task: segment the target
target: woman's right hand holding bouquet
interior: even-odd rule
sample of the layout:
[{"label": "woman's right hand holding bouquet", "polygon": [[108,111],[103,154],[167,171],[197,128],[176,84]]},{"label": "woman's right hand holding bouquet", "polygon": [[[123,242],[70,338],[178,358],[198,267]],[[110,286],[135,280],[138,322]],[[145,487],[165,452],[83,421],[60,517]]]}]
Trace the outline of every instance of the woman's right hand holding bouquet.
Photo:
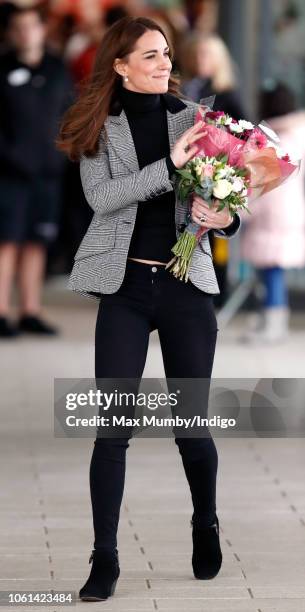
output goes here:
[{"label": "woman's right hand holding bouquet", "polygon": [[182,135],[176,142],[170,154],[170,156],[175,166],[179,169],[184,167],[187,162],[191,160],[198,151],[198,146],[195,144],[198,139],[203,137],[205,132],[201,131],[205,121],[199,121],[190,128],[185,131]]}]

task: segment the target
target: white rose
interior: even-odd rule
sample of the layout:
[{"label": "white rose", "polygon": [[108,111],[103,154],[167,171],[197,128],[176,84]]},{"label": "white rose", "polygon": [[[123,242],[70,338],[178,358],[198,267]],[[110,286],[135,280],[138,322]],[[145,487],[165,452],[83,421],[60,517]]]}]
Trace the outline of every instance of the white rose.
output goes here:
[{"label": "white rose", "polygon": [[255,127],[254,126],[251,122],[244,120],[239,120],[239,124],[242,128],[244,130],[251,130]]},{"label": "white rose", "polygon": [[226,198],[232,191],[232,183],[225,179],[221,180],[219,180],[216,184],[213,189],[213,193],[214,197],[221,200]]},{"label": "white rose", "polygon": [[242,191],[244,187],[244,183],[242,179],[240,177],[236,177],[233,182],[232,186],[232,190],[237,193],[241,192]]},{"label": "white rose", "polygon": [[216,181],[226,178],[228,175],[228,173],[226,169],[224,168],[222,168],[218,170],[217,173]]},{"label": "white rose", "polygon": [[241,133],[243,132],[243,128],[237,123],[232,123],[230,126],[230,131],[234,133]]}]

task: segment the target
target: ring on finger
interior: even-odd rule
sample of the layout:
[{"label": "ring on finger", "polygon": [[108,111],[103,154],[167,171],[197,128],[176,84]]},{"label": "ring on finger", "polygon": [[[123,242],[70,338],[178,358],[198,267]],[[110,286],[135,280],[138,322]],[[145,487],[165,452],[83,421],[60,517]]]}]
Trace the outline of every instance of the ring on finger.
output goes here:
[{"label": "ring on finger", "polygon": [[203,213],[199,219],[200,222],[206,222],[207,220],[207,216],[204,214]]}]

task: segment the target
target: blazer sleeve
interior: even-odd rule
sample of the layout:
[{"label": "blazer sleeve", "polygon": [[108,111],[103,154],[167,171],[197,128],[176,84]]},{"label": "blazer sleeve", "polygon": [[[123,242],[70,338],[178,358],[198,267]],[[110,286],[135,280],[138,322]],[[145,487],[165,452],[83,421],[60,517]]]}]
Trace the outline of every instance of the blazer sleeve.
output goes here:
[{"label": "blazer sleeve", "polygon": [[166,157],[162,158],[157,161],[147,165],[140,170],[118,178],[112,178],[111,175],[107,146],[101,132],[99,150],[97,155],[93,158],[89,158],[82,156],[80,162],[80,173],[82,185],[87,202],[94,211],[100,214],[110,213],[122,209],[127,206],[136,201],[146,201],[155,197],[162,193],[174,190],[174,181],[170,180]]},{"label": "blazer sleeve", "polygon": [[235,236],[238,232],[240,228],[241,224],[241,219],[239,214],[235,213],[231,224],[225,228],[221,229],[217,229],[213,230],[213,232],[216,237],[225,238],[230,238]]}]

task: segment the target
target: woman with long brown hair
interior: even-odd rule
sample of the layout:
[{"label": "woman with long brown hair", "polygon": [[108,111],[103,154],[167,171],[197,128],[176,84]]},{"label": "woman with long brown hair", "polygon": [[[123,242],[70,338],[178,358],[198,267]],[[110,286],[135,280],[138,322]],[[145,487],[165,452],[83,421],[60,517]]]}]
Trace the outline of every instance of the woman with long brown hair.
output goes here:
[{"label": "woman with long brown hair", "polygon": [[[144,371],[150,332],[158,329],[166,378],[210,379],[213,363],[217,331],[212,295],[219,292],[211,257],[208,236],[204,234],[194,253],[187,283],[180,282],[164,267],[172,256],[171,249],[185,226],[186,206],[175,197],[174,170],[183,167],[195,154],[201,126],[193,123],[199,105],[181,98],[177,79],[171,73],[173,51],[160,26],[150,19],[126,17],[115,23],[106,33],[99,49],[91,79],[72,108],[68,111],[61,128],[59,146],[74,160],[79,160],[83,189],[88,202],[94,211],[93,219],[78,249],[69,283],[70,288],[99,301],[95,335],[95,379],[133,379],[136,389]],[[90,467],[90,484],[95,539],[91,559],[93,563],[90,576],[80,592],[81,599],[91,601],[103,600],[113,594],[120,571],[117,544],[117,531],[124,486],[126,453],[131,435],[124,432],[121,437],[96,436]],[[192,563],[195,578],[212,579],[219,571],[222,563],[216,502],[217,451],[212,436],[189,438],[176,435],[175,439],[190,488],[194,510],[192,517],[193,554]],[[196,196],[192,205],[192,219],[226,238],[236,233],[240,222],[237,214],[233,220],[226,211],[218,212]]]}]

